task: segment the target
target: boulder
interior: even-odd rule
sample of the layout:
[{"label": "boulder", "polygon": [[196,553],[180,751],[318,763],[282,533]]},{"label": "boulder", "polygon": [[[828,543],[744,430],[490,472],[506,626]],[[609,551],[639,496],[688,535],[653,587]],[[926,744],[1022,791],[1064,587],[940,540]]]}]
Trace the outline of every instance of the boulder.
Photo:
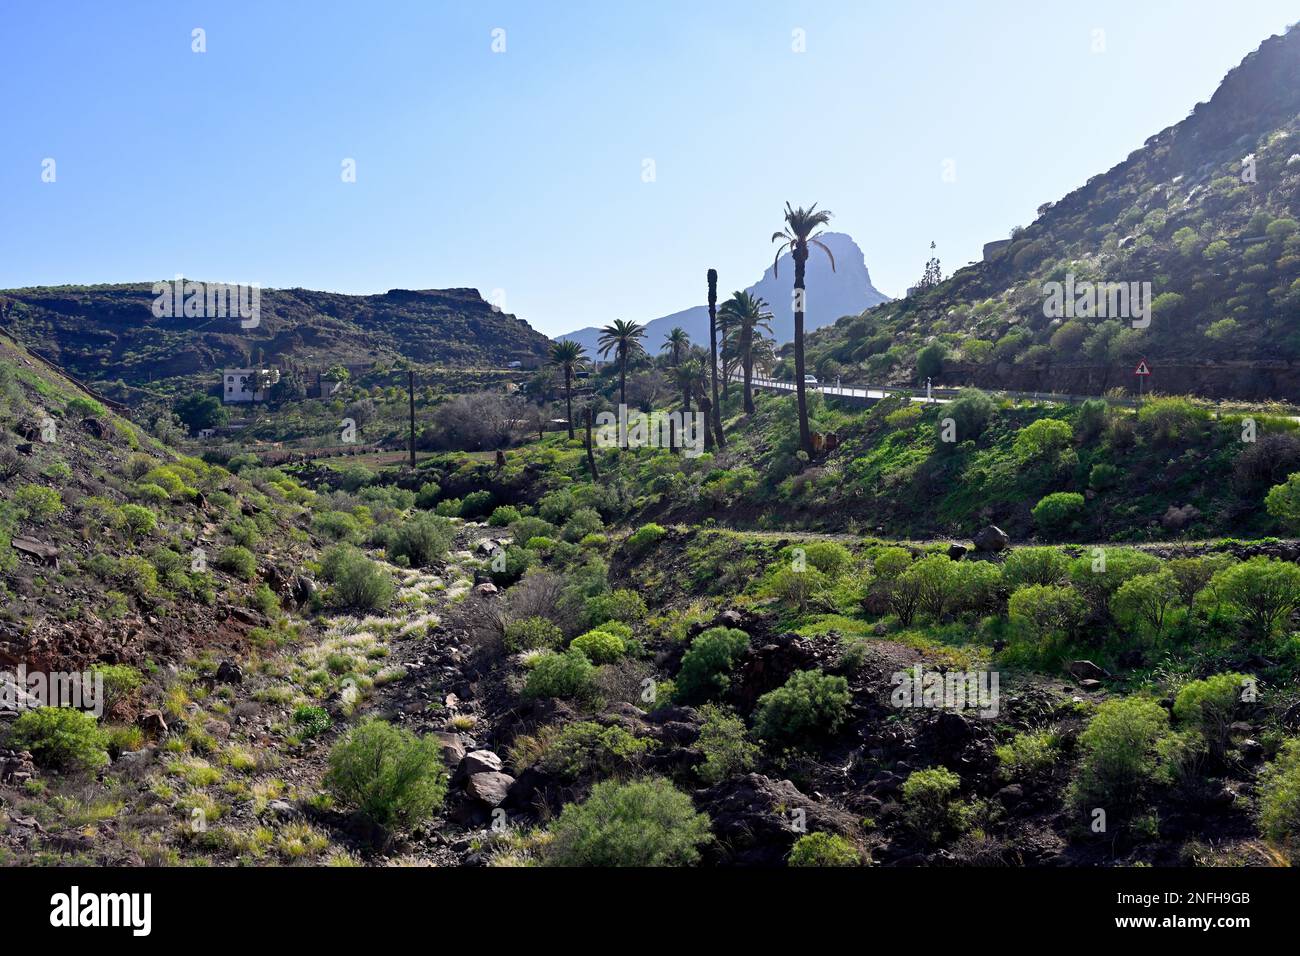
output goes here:
[{"label": "boulder", "polygon": [[168,725],[161,711],[156,709],[147,709],[139,715],[137,722],[145,734],[152,738],[160,738],[168,733]]},{"label": "boulder", "polygon": [[725,781],[696,795],[697,808],[710,815],[716,840],[706,851],[712,862],[739,865],[783,866],[794,841],[804,833],[825,831],[846,835],[858,833],[858,819],[854,815],[805,795],[789,780],[776,781],[759,774],[752,773]]},{"label": "boulder", "polygon": [[481,772],[470,775],[466,784],[466,793],[471,797],[491,807],[495,808],[505,801],[511,786],[515,781],[513,777],[500,772]]},{"label": "boulder", "polygon": [[466,754],[465,746],[460,734],[449,732],[435,732],[434,736],[439,742],[445,766],[454,768],[458,767]]},{"label": "boulder", "polygon": [[31,753],[24,750],[2,749],[0,753],[0,782],[13,785],[20,785],[25,782],[36,777],[37,772]]},{"label": "boulder", "polygon": [[1010,536],[996,526],[989,525],[978,532],[972,540],[975,549],[982,552],[998,552],[1006,549],[1010,544]]},{"label": "boulder", "polygon": [[496,754],[487,750],[475,750],[465,755],[459,763],[459,772],[467,776],[471,776],[482,773],[500,772],[502,768],[501,758]]},{"label": "boulder", "polygon": [[960,560],[967,552],[968,549],[964,546],[956,543],[950,543],[946,551],[948,557],[954,561]]},{"label": "boulder", "polygon": [[492,597],[498,594],[499,590],[495,584],[490,581],[478,584],[473,589],[475,594],[481,597]]},{"label": "boulder", "polygon": [[228,660],[223,660],[220,664],[216,672],[215,678],[218,683],[233,684],[243,683],[243,673],[241,668],[234,663]]},{"label": "boulder", "polygon": [[109,438],[112,434],[112,429],[103,422],[96,418],[92,417],[87,417],[81,421],[81,427],[96,439],[104,440]]}]

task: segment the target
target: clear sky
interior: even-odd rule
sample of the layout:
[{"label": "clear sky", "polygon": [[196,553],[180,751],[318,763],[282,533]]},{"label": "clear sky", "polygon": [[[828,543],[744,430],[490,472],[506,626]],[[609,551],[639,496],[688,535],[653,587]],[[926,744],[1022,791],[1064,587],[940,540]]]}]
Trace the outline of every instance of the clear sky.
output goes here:
[{"label": "clear sky", "polygon": [[[982,244],[1034,219],[1035,209],[1110,167],[1213,93],[1224,72],[1296,17],[1296,5],[1278,0],[985,0],[977,2],[723,0],[450,2],[444,0],[140,2],[4,0],[0,7],[0,287],[191,278],[368,293],[400,288],[476,287],[549,335],[620,318],[647,320],[700,302],[707,267],[718,267],[724,291],[754,283],[769,262],[783,202],[820,203],[861,244],[876,287],[897,296],[919,276],[933,239],[947,272],[979,256]],[[194,28],[206,31],[206,53],[192,52]],[[356,182],[343,182],[343,162],[355,160]],[[54,159],[55,182],[41,181],[46,159]],[[493,52],[496,29],[504,30],[504,52]]]}]

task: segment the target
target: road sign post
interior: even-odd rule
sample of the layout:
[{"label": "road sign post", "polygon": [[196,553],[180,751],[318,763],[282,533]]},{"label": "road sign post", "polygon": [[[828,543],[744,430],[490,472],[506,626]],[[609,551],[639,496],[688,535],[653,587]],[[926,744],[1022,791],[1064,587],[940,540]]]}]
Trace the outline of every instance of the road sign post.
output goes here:
[{"label": "road sign post", "polygon": [[1137,366],[1134,373],[1138,377],[1139,402],[1141,402],[1143,395],[1143,384],[1145,379],[1151,375],[1151,371],[1149,366],[1144,357],[1142,357]]}]

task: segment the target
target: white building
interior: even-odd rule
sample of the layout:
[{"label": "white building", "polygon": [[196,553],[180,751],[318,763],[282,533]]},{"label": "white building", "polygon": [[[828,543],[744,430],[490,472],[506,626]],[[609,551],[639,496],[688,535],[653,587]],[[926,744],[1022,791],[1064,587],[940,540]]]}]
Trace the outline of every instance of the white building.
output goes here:
[{"label": "white building", "polygon": [[270,386],[279,382],[279,371],[271,369],[226,369],[223,373],[223,402],[230,403],[262,402],[266,400],[266,393]]}]

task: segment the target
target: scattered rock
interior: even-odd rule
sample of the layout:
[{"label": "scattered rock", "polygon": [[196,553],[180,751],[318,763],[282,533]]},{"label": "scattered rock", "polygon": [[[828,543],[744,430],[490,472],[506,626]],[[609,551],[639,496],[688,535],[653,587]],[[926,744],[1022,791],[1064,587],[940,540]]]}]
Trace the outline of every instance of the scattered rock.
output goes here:
[{"label": "scattered rock", "polygon": [[1095,692],[1100,691],[1103,687],[1102,683],[1098,680],[1092,679],[1084,679],[1079,682],[1080,689],[1089,692]]},{"label": "scattered rock", "polygon": [[81,421],[80,426],[95,438],[102,440],[108,439],[112,433],[111,428],[103,422],[96,418],[92,417],[87,417]]},{"label": "scattered rock", "polygon": [[156,709],[147,709],[139,715],[137,722],[146,735],[155,739],[165,736],[168,731],[168,725],[161,711]]},{"label": "scattered rock", "polygon": [[500,772],[502,768],[501,758],[496,754],[487,750],[475,750],[465,755],[458,765],[460,773],[470,776],[482,773]]},{"label": "scattered rock", "polygon": [[445,766],[454,768],[458,767],[466,754],[465,745],[460,734],[449,732],[435,732],[434,736],[439,741]]},{"label": "scattered rock", "polygon": [[976,550],[984,552],[998,552],[1006,549],[1010,543],[1009,535],[994,525],[988,525],[977,533],[972,540]]},{"label": "scattered rock", "polygon": [[27,751],[7,749],[0,749],[0,782],[13,785],[18,785],[36,777],[37,772],[31,753]]},{"label": "scattered rock", "polygon": [[301,812],[293,805],[287,801],[276,799],[268,802],[263,811],[263,815],[278,821],[285,822],[291,821],[301,816]]},{"label": "scattered rock", "polygon": [[481,597],[491,597],[497,595],[499,591],[498,587],[494,584],[490,582],[485,582],[476,585],[473,590],[475,594]]},{"label": "scattered rock", "polygon": [[1167,531],[1180,531],[1184,529],[1201,516],[1201,512],[1192,505],[1188,504],[1181,507],[1170,505],[1161,519],[1161,524]]},{"label": "scattered rock", "polygon": [[216,672],[215,678],[218,683],[237,684],[243,682],[243,673],[241,668],[234,663],[228,660],[224,660],[220,664]]},{"label": "scattered rock", "polygon": [[956,543],[950,543],[947,548],[947,554],[950,559],[954,561],[960,560],[967,552],[968,549],[964,546]]},{"label": "scattered rock", "polygon": [[491,807],[495,808],[504,802],[511,786],[515,781],[513,777],[503,773],[491,771],[470,774],[466,786],[466,791],[469,796]]}]

